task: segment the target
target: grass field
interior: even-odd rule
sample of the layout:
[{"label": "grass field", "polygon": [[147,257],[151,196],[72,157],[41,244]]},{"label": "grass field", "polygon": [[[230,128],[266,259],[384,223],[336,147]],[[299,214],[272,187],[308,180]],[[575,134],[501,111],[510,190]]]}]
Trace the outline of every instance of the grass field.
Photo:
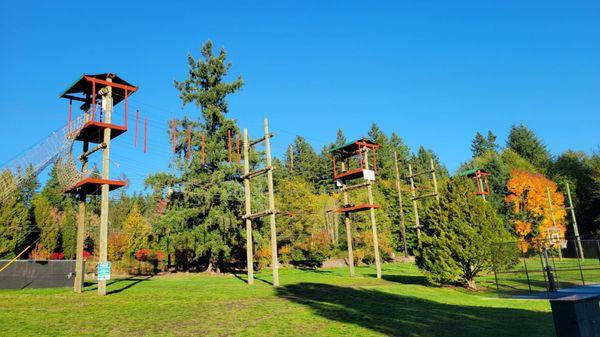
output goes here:
[{"label": "grass field", "polygon": [[423,277],[413,264],[386,264],[383,270],[384,280],[376,280],[372,267],[357,268],[358,277],[348,278],[346,269],[307,271],[295,269],[282,269],[280,275],[282,286],[275,290],[270,284],[270,270],[259,271],[255,286],[247,286],[244,275],[177,274],[147,278],[135,278],[109,281],[109,296],[101,298],[96,295],[95,285],[87,286],[85,294],[75,294],[69,289],[0,290],[0,334],[5,336],[38,335],[92,335],[96,336],[151,335],[202,335],[217,336],[232,335],[255,336],[370,336],[387,335],[412,336],[554,336],[554,331],[549,303],[545,301],[503,299],[488,291],[470,292],[460,288],[443,288],[427,286]]}]

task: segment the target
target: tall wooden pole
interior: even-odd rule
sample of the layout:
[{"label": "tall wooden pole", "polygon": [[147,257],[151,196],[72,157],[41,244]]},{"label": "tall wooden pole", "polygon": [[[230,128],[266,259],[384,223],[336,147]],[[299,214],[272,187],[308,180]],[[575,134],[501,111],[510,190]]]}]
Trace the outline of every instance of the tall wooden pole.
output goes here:
[{"label": "tall wooden pole", "polygon": [[[378,243],[378,237],[376,221],[375,214],[375,209],[370,207],[370,217],[372,228],[374,250],[376,269],[376,274],[378,279],[381,279],[382,275],[381,270],[381,264],[379,248]],[[368,196],[368,202],[371,206],[374,204],[372,190],[372,183],[373,182],[369,181],[367,186]],[[364,153],[364,161],[365,169],[369,171],[368,149]]]},{"label": "tall wooden pole", "polygon": [[245,222],[246,226],[246,242],[247,264],[247,270],[248,284],[250,285],[254,284],[253,267],[253,250],[252,227],[252,221],[249,217],[251,213],[251,201],[250,178],[248,177],[249,171],[249,151],[248,130],[244,128],[243,139],[244,172],[245,210],[246,216]]},{"label": "tall wooden pole", "polygon": [[[85,237],[85,224],[86,202],[86,195],[82,192],[79,196],[78,205],[77,227],[76,248],[76,263],[75,270],[74,291],[78,293],[82,293],[84,286],[85,272],[84,268],[83,253]],[[82,168],[82,173],[87,171],[88,160],[87,157],[83,157]],[[83,142],[83,153],[87,153],[89,145],[88,142]],[[84,112],[84,122],[89,122],[89,112]]]},{"label": "tall wooden pole", "polygon": [[420,245],[420,223],[417,204],[417,203],[414,180],[411,164],[408,164],[409,174],[410,178],[411,192],[412,196],[413,208],[415,220],[415,225],[417,237],[418,244]]},{"label": "tall wooden pole", "polygon": [[[99,253],[99,263],[107,263],[107,247],[108,225],[109,199],[109,184],[103,184],[101,188],[101,211],[100,220]],[[110,152],[111,128],[104,128],[104,142],[106,146],[102,151],[102,178],[108,180],[109,178],[110,158]],[[105,115],[105,123],[110,124],[111,120],[113,102],[112,97],[112,87],[106,86],[105,104],[106,108]],[[106,295],[106,280],[98,280],[98,294],[102,296]],[[112,82],[112,80],[109,76],[106,81]]]},{"label": "tall wooden pole", "polygon": [[433,159],[431,157],[430,159],[430,168],[432,176],[432,179],[434,190],[436,201],[440,202],[439,201],[439,197],[437,181],[436,177],[436,173]]},{"label": "tall wooden pole", "polygon": [[[553,210],[553,204],[549,188],[547,187],[546,189],[548,202],[549,204],[549,208],[552,224],[553,222],[553,231],[558,234],[558,228],[556,224],[555,218]],[[560,260],[562,261],[562,252],[559,244],[558,251]],[[559,234],[559,236],[559,242],[560,242],[561,239]]]},{"label": "tall wooden pole", "polygon": [[[348,255],[349,273],[351,277],[355,275],[354,263],[353,254],[353,246],[352,233],[351,224],[350,213],[346,212],[344,214],[344,221],[346,229],[347,245],[348,251]],[[349,198],[348,193],[346,189],[343,190],[344,207],[349,204]],[[345,164],[342,160],[342,171],[345,171]],[[345,183],[344,186],[345,188]]]},{"label": "tall wooden pole", "polygon": [[567,193],[569,202],[569,206],[568,208],[570,211],[573,224],[574,233],[576,238],[578,248],[580,257],[583,261],[584,257],[584,254],[580,237],[578,229],[578,226],[574,210],[573,202],[572,201],[569,183],[566,183]]},{"label": "tall wooden pole", "polygon": [[279,280],[278,267],[279,269],[277,246],[277,240],[275,212],[274,193],[273,181],[272,164],[271,160],[270,137],[267,117],[264,120],[265,145],[266,157],[266,166],[268,170],[267,174],[269,207],[270,215],[269,214],[270,221],[271,241],[273,276],[273,286],[278,287],[279,285]]},{"label": "tall wooden pole", "polygon": [[407,243],[406,236],[406,230],[405,219],[403,209],[403,203],[401,190],[400,179],[400,174],[398,164],[398,160],[397,153],[398,152],[394,151],[395,175],[396,173],[396,185],[398,196],[399,205],[399,209],[401,224],[403,242],[403,246],[404,252],[405,257],[408,257]]}]

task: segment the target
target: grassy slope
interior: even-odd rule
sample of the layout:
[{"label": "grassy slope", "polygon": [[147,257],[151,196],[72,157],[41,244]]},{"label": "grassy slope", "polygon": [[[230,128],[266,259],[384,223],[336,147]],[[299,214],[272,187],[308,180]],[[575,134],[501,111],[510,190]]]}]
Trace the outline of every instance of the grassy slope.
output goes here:
[{"label": "grassy slope", "polygon": [[270,277],[268,270],[258,273],[255,285],[250,287],[242,279],[233,276],[187,275],[181,274],[152,278],[148,280],[114,280],[109,286],[110,295],[102,299],[96,295],[95,286],[89,286],[84,294],[75,294],[69,289],[36,289],[16,291],[0,290],[0,330],[2,335],[178,335],[311,336],[351,335],[358,336],[385,335],[418,336],[552,336],[554,331],[548,302],[499,299],[488,293],[470,293],[461,289],[428,287],[413,264],[391,264],[383,266],[384,280],[374,279],[372,268],[358,268],[359,277],[348,278],[346,269],[311,271],[287,269],[281,271],[282,288],[274,289],[268,284]]}]

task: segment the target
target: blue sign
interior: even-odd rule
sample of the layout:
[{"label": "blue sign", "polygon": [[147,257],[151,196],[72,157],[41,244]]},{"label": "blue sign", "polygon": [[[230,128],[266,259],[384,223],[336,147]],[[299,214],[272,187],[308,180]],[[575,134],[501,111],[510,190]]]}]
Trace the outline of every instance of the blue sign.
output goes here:
[{"label": "blue sign", "polygon": [[105,280],[110,280],[110,276],[111,262],[99,262],[97,266],[97,277],[98,281]]}]

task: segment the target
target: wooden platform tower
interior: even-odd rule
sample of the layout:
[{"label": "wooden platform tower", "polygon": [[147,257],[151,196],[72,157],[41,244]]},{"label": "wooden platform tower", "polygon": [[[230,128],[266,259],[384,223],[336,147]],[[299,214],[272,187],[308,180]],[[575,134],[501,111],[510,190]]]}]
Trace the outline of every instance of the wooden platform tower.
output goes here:
[{"label": "wooden platform tower", "polygon": [[[372,184],[374,183],[377,164],[376,159],[376,151],[380,146],[368,139],[364,138],[336,147],[330,150],[333,160],[333,178],[339,188],[343,194],[343,207],[337,210],[338,213],[343,213],[347,236],[348,258],[350,276],[355,276],[354,267],[351,224],[350,214],[363,211],[369,211],[372,228],[375,261],[377,278],[381,278],[381,265],[378,242],[378,238],[375,214],[375,209],[380,208],[380,205],[374,203],[372,192]],[[350,203],[348,192],[353,189],[367,188],[368,199],[367,203],[356,204]],[[363,181],[348,186],[348,182],[358,180],[365,180]],[[371,168],[370,159],[372,162],[372,170]]]},{"label": "wooden platform tower", "polygon": [[469,170],[459,173],[462,175],[472,179],[475,182],[477,190],[474,194],[482,197],[483,200],[486,200],[486,196],[490,194],[490,190],[488,181],[488,177],[492,174],[484,169],[477,168]]},{"label": "wooden platform tower", "polygon": [[[75,292],[82,292],[84,280],[83,259],[83,254],[85,235],[85,219],[86,199],[88,195],[101,195],[100,233],[99,237],[98,290],[98,295],[106,295],[106,279],[100,275],[106,275],[105,270],[110,276],[110,264],[107,260],[107,248],[109,197],[109,191],[125,186],[125,181],[119,180],[111,180],[109,175],[111,140],[127,131],[127,121],[128,113],[127,109],[128,97],[139,89],[112,73],[83,75],[64,92],[59,96],[69,100],[69,126],[72,119],[72,109],[73,101],[82,102],[81,109],[84,115],[84,124],[80,130],[73,130],[78,132],[74,140],[83,142],[83,152],[79,158],[82,164],[82,171],[86,172],[88,168],[88,159],[95,152],[102,151],[102,168],[100,177],[86,177],[70,187],[64,192],[76,194],[79,200],[78,209],[76,255],[76,276],[74,286]],[[113,109],[119,102],[124,102],[124,121],[122,125],[113,123]],[[91,150],[90,144],[96,144]]]}]

